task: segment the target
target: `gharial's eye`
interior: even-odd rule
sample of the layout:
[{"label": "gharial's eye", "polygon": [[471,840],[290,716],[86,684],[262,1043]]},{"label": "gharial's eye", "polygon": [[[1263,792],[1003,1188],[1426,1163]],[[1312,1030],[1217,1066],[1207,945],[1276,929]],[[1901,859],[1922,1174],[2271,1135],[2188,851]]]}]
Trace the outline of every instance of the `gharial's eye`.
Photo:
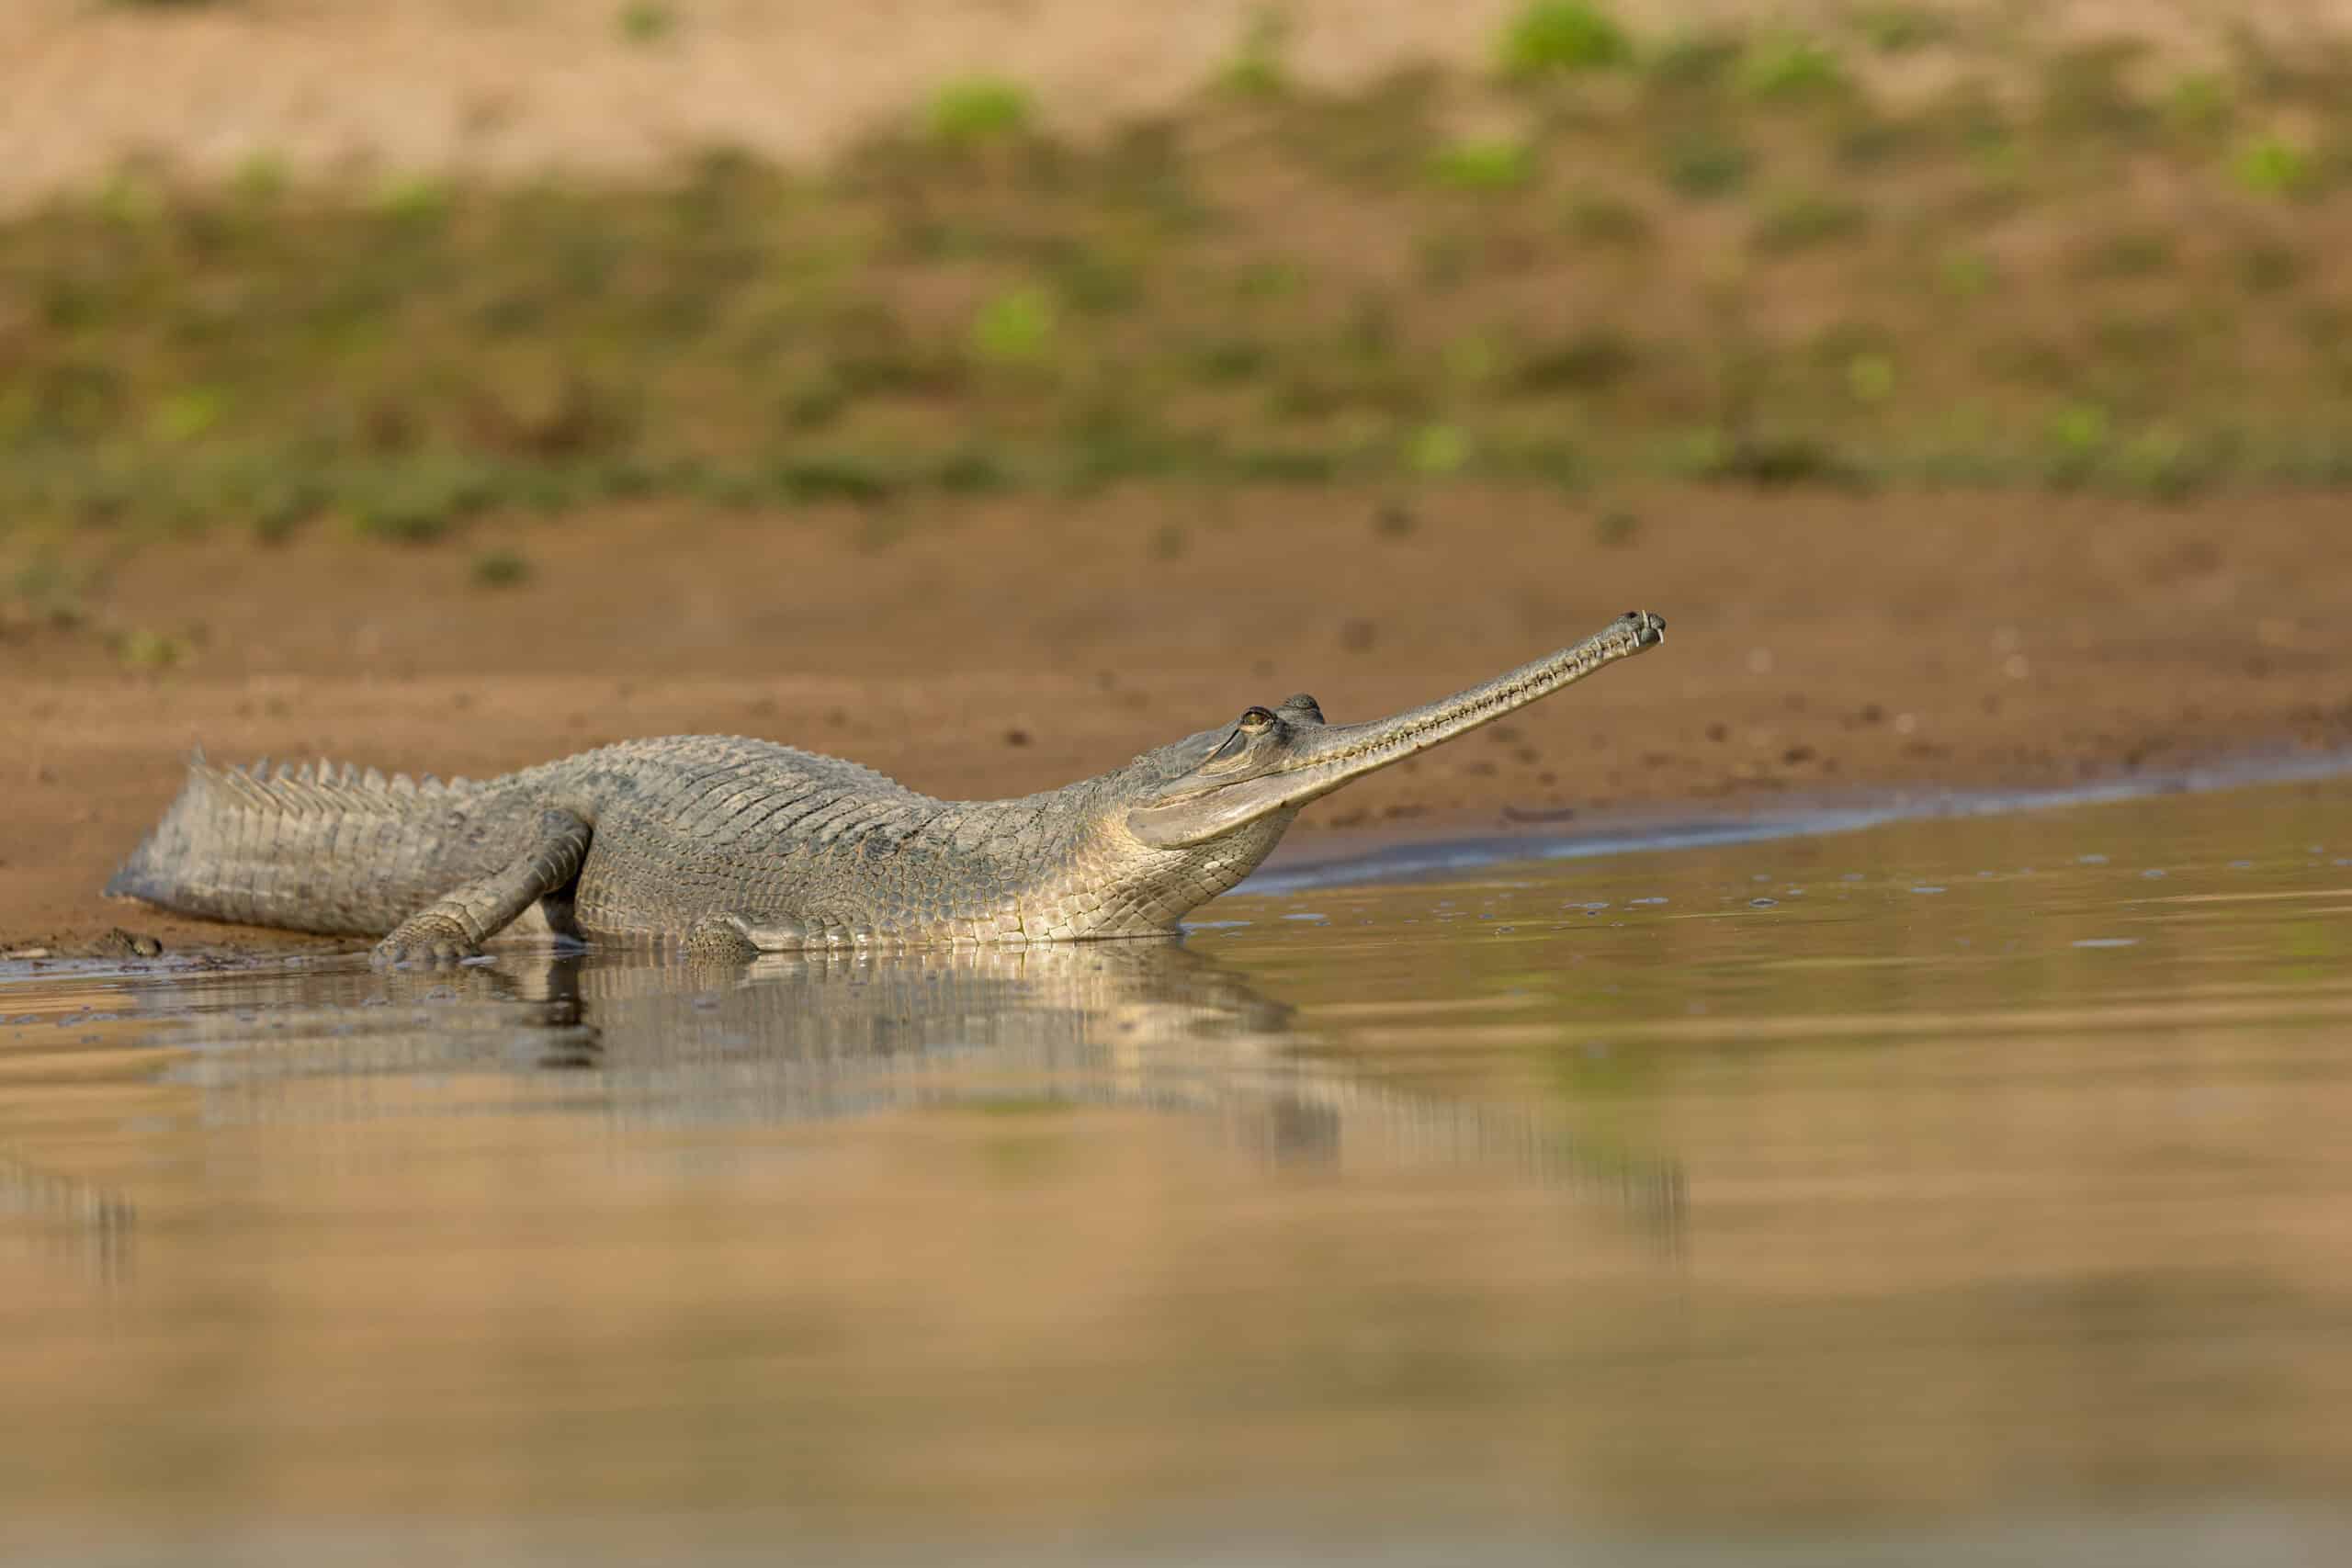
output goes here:
[{"label": "gharial's eye", "polygon": [[1274,722],[1274,716],[1267,709],[1261,706],[1251,706],[1241,715],[1238,723],[1241,728],[1253,732],[1264,729]]}]

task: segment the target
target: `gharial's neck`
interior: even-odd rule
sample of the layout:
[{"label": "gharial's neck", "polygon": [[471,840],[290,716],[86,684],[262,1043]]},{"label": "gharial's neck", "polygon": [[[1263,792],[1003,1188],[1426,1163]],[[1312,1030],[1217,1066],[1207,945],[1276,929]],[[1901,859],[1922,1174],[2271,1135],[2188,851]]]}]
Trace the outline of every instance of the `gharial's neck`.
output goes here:
[{"label": "gharial's neck", "polygon": [[1043,873],[1020,893],[1024,933],[1056,939],[1173,932],[1183,916],[1238,885],[1270,853],[1296,813],[1285,811],[1237,832],[1183,851],[1153,850],[1139,844],[1114,824]]},{"label": "gharial's neck", "polygon": [[1267,857],[1296,816],[1295,809],[1280,811],[1236,831],[1186,849],[1158,849],[1141,843],[1124,825],[1124,810],[1108,798],[1090,798],[1083,785],[1014,801],[967,804],[959,813],[973,840],[1014,850],[1012,855],[989,854],[986,867],[974,863],[975,887],[1018,914],[1020,936],[1033,941],[1172,932],[1185,914],[1236,886]]}]

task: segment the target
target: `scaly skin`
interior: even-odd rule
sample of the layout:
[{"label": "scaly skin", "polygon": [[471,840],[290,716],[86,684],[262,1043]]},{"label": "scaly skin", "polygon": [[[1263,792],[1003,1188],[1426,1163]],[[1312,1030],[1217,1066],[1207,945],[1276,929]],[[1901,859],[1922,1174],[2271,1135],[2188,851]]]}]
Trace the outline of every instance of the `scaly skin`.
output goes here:
[{"label": "scaly skin", "polygon": [[1302,806],[1351,780],[1495,719],[1661,639],[1663,621],[1634,613],[1571,648],[1441,702],[1366,725],[1329,726],[1311,697],[1300,696],[1140,756],[1122,769],[1054,791],[1001,802],[944,802],[916,794],[866,768],[765,741],[721,736],[628,741],[484,783],[389,780],[346,768],[219,770],[196,761],[181,795],[107,889],[186,913],[333,934],[384,936],[376,954],[388,963],[462,958],[537,904],[556,930],[593,941],[658,939],[733,953],[874,944],[920,947],[1168,934],[1185,913],[1238,883],[1269,854]]}]

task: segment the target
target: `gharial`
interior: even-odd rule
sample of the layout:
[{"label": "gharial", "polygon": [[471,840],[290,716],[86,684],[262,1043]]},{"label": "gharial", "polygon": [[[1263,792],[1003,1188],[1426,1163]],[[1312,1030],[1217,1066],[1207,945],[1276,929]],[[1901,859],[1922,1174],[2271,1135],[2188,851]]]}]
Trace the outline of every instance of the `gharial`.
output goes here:
[{"label": "gharial", "polygon": [[465,958],[537,903],[555,932],[590,941],[665,939],[705,951],[764,952],[865,944],[914,947],[1167,935],[1185,913],[1234,886],[1266,857],[1306,802],[1540,699],[1607,664],[1659,644],[1665,622],[1637,611],[1570,647],[1443,700],[1362,725],[1331,725],[1305,694],[1138,756],[1122,768],[1056,790],[1003,801],[954,802],[925,797],[865,767],[758,739],[689,736],[618,743],[486,782],[414,782],[341,766],[217,768],[195,758],[184,790],[106,889],[186,914],[329,934],[378,937],[379,963]]}]

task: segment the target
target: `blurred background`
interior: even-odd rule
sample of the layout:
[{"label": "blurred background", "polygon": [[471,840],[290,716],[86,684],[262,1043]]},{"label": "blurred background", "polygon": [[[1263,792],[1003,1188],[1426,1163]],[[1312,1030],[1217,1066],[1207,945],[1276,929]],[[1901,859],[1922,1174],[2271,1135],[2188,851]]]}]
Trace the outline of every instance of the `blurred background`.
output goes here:
[{"label": "blurred background", "polygon": [[[170,1561],[642,1560],[685,1542],[717,1560],[803,1539],[1020,1562],[1189,1562],[1260,1537],[1332,1562],[2306,1562],[2352,1482],[2346,1435],[2345,791],[2352,679],[2352,6],[2338,0],[1452,0],[1147,5],[1103,0],[9,0],[0,6],[0,1529],[83,1562],[100,1522]],[[1079,956],[743,976],[510,956],[453,978],[250,962],[286,940],[105,903],[97,889],[177,786],[187,748],[483,776],[632,735],[736,731],[851,757],[944,796],[1053,787],[1299,689],[1345,721],[1457,690],[1642,606],[1670,622],[1662,650],[1318,805],[1292,842],[1304,859],[1538,832],[1555,859],[1340,886],[1290,868],[1219,903],[1161,965]],[[2053,801],[2087,787],[2136,805],[1722,844],[1787,807]],[[2304,783],[2182,798],[2210,763]]]},{"label": "blurred background", "polygon": [[1576,487],[1641,477],[1756,485],[2080,489],[2164,502],[2232,486],[2352,482],[2345,194],[2352,186],[2352,72],[2329,5],[1702,4],[1204,5],[1182,10],[1043,0],[840,6],[725,0],[421,0],[389,7],[321,0],[22,0],[2,21],[6,390],[8,525],[228,525],[266,541],[328,516],[386,540],[431,540],[495,509],[577,510],[655,494],[725,510],[845,501],[880,510],[995,491],[1080,491],[1134,480],[1299,486],[1475,478]]}]

